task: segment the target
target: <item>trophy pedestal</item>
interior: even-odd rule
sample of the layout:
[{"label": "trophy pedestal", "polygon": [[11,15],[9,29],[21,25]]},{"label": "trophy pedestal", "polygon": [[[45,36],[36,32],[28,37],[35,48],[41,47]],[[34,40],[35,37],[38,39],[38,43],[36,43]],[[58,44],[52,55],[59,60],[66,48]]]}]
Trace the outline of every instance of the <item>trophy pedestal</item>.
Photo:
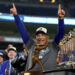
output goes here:
[{"label": "trophy pedestal", "polygon": [[25,72],[21,72],[21,75],[43,75],[42,72],[38,71],[29,71]]}]

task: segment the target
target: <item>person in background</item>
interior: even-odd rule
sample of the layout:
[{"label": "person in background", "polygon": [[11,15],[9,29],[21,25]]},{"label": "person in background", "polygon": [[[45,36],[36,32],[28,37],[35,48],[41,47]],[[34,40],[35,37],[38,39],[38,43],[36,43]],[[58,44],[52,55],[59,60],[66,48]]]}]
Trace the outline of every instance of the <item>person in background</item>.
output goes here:
[{"label": "person in background", "polygon": [[8,59],[7,53],[5,51],[1,50],[0,51],[0,63],[1,63],[6,60]]},{"label": "person in background", "polygon": [[0,72],[1,70],[1,64],[3,63],[4,59],[3,53],[0,52]]},{"label": "person in background", "polygon": [[0,51],[0,66],[1,64],[4,60],[3,52],[2,54]]},{"label": "person in background", "polygon": [[14,47],[12,47],[8,49],[8,54],[9,60],[4,61],[1,65],[1,67],[0,74],[3,75],[17,75],[17,73],[13,67],[12,68],[11,62],[15,57],[17,53],[16,48]]},{"label": "person in background", "polygon": [[23,52],[19,52],[19,56],[11,62],[12,65],[18,73],[19,75],[20,73],[20,72],[25,70],[27,58],[28,56],[28,52],[27,48],[25,44],[23,44],[24,51]]},{"label": "person in background", "polygon": [[30,37],[25,26],[24,25],[21,21],[17,12],[15,5],[13,3],[13,8],[10,9],[11,14],[13,14],[17,28],[20,33],[21,36],[28,49],[28,56],[27,60],[26,69],[25,69],[26,71],[30,69],[31,70],[38,71],[40,71],[38,70],[43,71],[40,69],[44,67],[44,70],[48,70],[55,69],[57,67],[56,62],[57,56],[59,49],[58,45],[61,39],[63,38],[64,34],[64,18],[63,20],[65,13],[66,12],[62,9],[61,8],[61,4],[59,4],[58,13],[59,22],[58,23],[58,30],[56,35],[53,41],[51,42],[49,42],[49,34],[46,28],[44,27],[40,27],[36,29],[35,34],[36,38],[36,42],[33,41]]},{"label": "person in background", "polygon": [[14,46],[12,44],[8,44],[8,46],[5,50],[5,52],[8,52],[8,49]]}]

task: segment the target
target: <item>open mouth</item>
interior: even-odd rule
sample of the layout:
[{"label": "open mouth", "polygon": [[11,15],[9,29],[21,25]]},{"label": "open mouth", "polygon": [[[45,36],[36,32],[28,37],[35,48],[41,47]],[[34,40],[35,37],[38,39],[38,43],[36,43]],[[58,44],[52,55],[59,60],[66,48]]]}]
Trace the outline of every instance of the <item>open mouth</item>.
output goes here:
[{"label": "open mouth", "polygon": [[39,39],[38,42],[43,42],[44,40],[43,39]]}]

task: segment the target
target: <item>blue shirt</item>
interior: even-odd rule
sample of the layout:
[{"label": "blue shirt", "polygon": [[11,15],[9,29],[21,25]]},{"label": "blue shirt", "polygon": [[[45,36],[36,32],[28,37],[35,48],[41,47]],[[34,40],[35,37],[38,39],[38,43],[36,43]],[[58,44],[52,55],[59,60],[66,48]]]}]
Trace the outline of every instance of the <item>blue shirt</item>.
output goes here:
[{"label": "blue shirt", "polygon": [[48,53],[49,50],[48,47],[45,49],[41,50],[39,55],[39,59],[42,59],[46,53]]},{"label": "blue shirt", "polygon": [[9,60],[5,61],[1,64],[1,66],[0,75],[5,75],[5,69],[8,68],[9,62]]}]

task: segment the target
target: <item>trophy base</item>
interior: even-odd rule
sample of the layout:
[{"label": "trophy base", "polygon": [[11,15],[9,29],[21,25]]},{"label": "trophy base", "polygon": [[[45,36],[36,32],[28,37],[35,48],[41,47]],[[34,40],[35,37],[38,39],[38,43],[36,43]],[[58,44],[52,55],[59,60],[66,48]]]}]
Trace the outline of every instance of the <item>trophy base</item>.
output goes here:
[{"label": "trophy base", "polygon": [[38,71],[29,71],[25,72],[21,72],[21,75],[43,75],[42,72]]}]

